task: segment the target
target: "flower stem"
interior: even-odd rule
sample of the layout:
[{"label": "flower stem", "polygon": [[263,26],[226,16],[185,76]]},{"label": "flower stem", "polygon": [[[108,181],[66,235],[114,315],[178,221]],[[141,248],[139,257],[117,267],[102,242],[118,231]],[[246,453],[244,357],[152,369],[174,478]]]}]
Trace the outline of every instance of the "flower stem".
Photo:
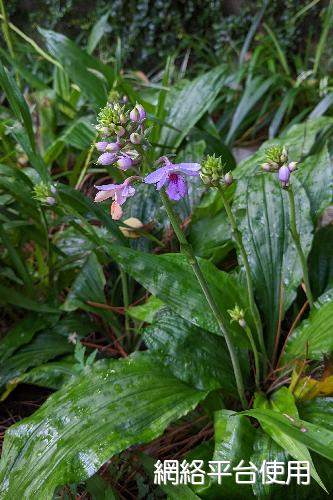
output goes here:
[{"label": "flower stem", "polygon": [[161,189],[160,194],[164,206],[166,210],[171,223],[180,244],[180,250],[186,257],[196,277],[214,316],[225,339],[230,356],[234,372],[239,397],[243,408],[247,408],[248,405],[245,397],[245,393],[242,375],[236,351],[232,343],[230,336],[215,300],[209,288],[209,286],[200,268],[192,247],[188,242],[181,228],[181,222],[178,215],[174,210],[170,201],[165,192]]},{"label": "flower stem", "polygon": [[257,309],[255,304],[252,280],[250,267],[246,251],[242,241],[242,237],[237,227],[237,224],[229,203],[224,191],[223,187],[219,185],[217,188],[221,196],[223,203],[225,209],[231,226],[234,237],[238,250],[242,257],[243,263],[245,270],[250,310],[255,324],[259,342],[260,348],[266,364],[267,357],[262,328],[261,320]]},{"label": "flower stem", "polygon": [[123,301],[125,312],[125,331],[127,337],[129,334],[129,319],[128,314],[129,300],[128,285],[127,276],[123,268],[120,265],[119,270],[120,268],[120,274],[122,286]]},{"label": "flower stem", "polygon": [[74,188],[79,190],[81,187],[88,169],[91,159],[93,153],[95,148],[95,144],[97,139],[97,135],[96,133],[94,140],[89,149],[83,166],[78,179]]},{"label": "flower stem", "polygon": [[255,380],[256,388],[259,389],[260,387],[260,368],[259,357],[256,345],[255,344],[251,330],[248,325],[247,327],[246,325],[245,330],[246,332],[250,342],[254,356],[255,366]]},{"label": "flower stem", "polygon": [[305,256],[301,245],[300,236],[297,230],[296,220],[296,216],[295,201],[293,190],[290,184],[287,189],[289,199],[290,209],[290,229],[293,240],[295,244],[298,255],[300,259],[302,268],[303,276],[304,281],[306,290],[306,295],[311,309],[313,306],[313,298],[310,286],[310,284],[307,264],[307,260]]}]

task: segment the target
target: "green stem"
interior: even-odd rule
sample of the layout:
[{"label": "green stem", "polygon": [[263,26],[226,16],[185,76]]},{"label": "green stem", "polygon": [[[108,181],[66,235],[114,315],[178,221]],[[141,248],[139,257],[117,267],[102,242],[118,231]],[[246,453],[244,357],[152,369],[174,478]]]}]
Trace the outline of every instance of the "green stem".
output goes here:
[{"label": "green stem", "polygon": [[252,280],[250,267],[246,251],[242,241],[242,237],[237,227],[237,224],[229,203],[224,191],[223,187],[219,185],[218,190],[221,196],[223,203],[225,209],[231,226],[234,237],[238,250],[242,257],[243,263],[245,270],[250,310],[255,324],[259,342],[260,348],[265,361],[267,360],[266,350],[263,335],[261,320],[255,303],[254,296]]},{"label": "green stem", "polygon": [[260,365],[258,352],[254,341],[252,333],[250,328],[246,325],[245,330],[251,344],[252,350],[254,355],[255,367],[255,380],[256,388],[259,389],[260,387]]},{"label": "green stem", "polygon": [[191,246],[188,242],[181,228],[181,222],[178,215],[174,210],[170,201],[165,192],[161,189],[160,194],[164,206],[166,210],[171,223],[180,244],[180,250],[186,257],[197,279],[214,316],[225,339],[230,356],[234,372],[239,397],[243,408],[247,408],[247,401],[246,401],[242,374],[236,352],[233,345],[229,334],[214,298],[210,290],[207,282],[199,266],[198,262]]},{"label": "green stem", "polygon": [[306,295],[311,309],[313,306],[313,298],[310,286],[310,284],[307,264],[307,260],[305,256],[301,245],[300,236],[297,230],[296,217],[295,200],[293,190],[290,184],[287,190],[289,199],[290,209],[290,229],[292,236],[293,240],[295,244],[298,255],[300,259],[303,273],[303,277],[305,285],[306,291]]},{"label": "green stem", "polygon": [[[8,16],[5,7],[3,0],[0,0],[0,7],[1,17],[3,21],[2,24],[2,29],[5,41],[8,48],[8,51],[11,57],[11,58],[15,60],[15,53],[10,33]],[[15,72],[17,84],[20,88],[20,82],[19,73]]]},{"label": "green stem", "polygon": [[96,134],[92,145],[91,146],[89,150],[82,169],[78,179],[75,186],[75,189],[80,189],[81,185],[83,181],[89,166],[93,152],[94,152],[96,140],[97,138],[97,134]]},{"label": "green stem", "polygon": [[129,327],[130,327],[129,323],[128,310],[129,304],[129,300],[128,285],[127,276],[123,268],[120,265],[120,274],[122,286],[123,300],[125,311],[125,332],[127,337],[129,334]]},{"label": "green stem", "polygon": [[52,272],[53,272],[52,268],[51,255],[51,250],[49,236],[49,227],[46,215],[43,207],[42,205],[40,209],[41,215],[42,223],[44,227],[45,235],[45,239],[46,259],[46,263],[48,286],[52,288],[53,277]]}]

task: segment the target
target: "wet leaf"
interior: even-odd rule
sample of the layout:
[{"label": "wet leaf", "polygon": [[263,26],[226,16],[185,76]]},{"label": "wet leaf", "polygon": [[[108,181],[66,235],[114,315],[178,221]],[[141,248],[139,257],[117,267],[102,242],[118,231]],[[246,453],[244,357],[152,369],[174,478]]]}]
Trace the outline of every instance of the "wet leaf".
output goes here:
[{"label": "wet leaf", "polygon": [[142,353],[118,361],[104,360],[97,363],[82,375],[79,382],[76,378],[64,388],[51,396],[43,406],[30,417],[12,426],[6,433],[1,464],[0,481],[0,488],[2,500],[8,500],[18,496],[36,498],[51,499],[55,488],[66,483],[79,482],[92,476],[107,459],[132,445],[150,441],[160,435],[169,423],[179,418],[194,408],[207,393],[192,388],[176,379],[169,371],[154,361],[148,353]]},{"label": "wet leaf", "polygon": [[[280,367],[296,358],[322,359],[323,353],[331,353],[333,350],[333,338],[332,334],[333,322],[333,297],[328,294],[317,300],[314,307],[310,313],[309,318],[303,321],[299,327],[295,329],[288,339],[285,350],[280,362]],[[327,296],[327,300],[323,299]]]},{"label": "wet leaf", "polygon": [[[171,254],[159,256],[150,255],[118,246],[106,246],[106,251],[135,279],[140,283],[151,293],[156,296],[184,319],[210,332],[221,335],[221,331],[209,307],[201,289],[186,259],[181,254]],[[231,323],[227,309],[233,309],[237,302],[246,312],[248,306],[246,290],[239,283],[234,276],[218,270],[215,266],[207,261],[200,258],[199,262],[221,311],[226,324],[236,343],[242,347],[247,347],[248,343],[243,331],[235,322]],[[247,319],[251,326],[251,319]]]},{"label": "wet leaf", "polygon": [[[302,279],[302,270],[300,261],[293,242],[289,227],[289,203],[287,193],[281,188],[275,174],[259,175],[242,180],[237,187],[234,208],[252,272],[253,282],[257,301],[264,315],[267,332],[267,339],[268,351],[272,354],[278,323],[280,306],[281,286],[283,289],[283,311],[285,312],[295,298],[297,288],[300,284]],[[300,231],[301,241],[305,256],[309,253],[312,240],[312,225],[309,212],[309,201],[304,190],[297,181],[293,179],[295,198],[297,223]]]},{"label": "wet leaf", "polygon": [[224,84],[227,75],[225,67],[219,66],[212,70],[199,76],[191,82],[185,82],[180,89],[173,89],[171,95],[168,96],[167,104],[168,110],[165,120],[167,124],[172,125],[173,128],[163,127],[159,142],[165,146],[174,147],[178,147],[192,127],[196,124],[213,103]]},{"label": "wet leaf", "polygon": [[234,377],[229,355],[224,342],[219,336],[211,335],[207,332],[186,321],[176,314],[164,309],[155,318],[153,324],[145,329],[144,339],[147,346],[161,362],[169,368],[176,377],[197,388],[213,390],[221,387],[225,391],[233,394],[235,390]]}]

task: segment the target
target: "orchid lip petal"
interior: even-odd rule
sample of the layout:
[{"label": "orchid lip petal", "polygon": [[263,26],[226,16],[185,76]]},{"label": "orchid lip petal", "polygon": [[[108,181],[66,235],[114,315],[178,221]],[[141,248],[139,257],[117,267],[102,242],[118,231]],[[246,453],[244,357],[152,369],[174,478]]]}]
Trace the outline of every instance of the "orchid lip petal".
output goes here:
[{"label": "orchid lip petal", "polygon": [[187,193],[187,186],[185,181],[183,177],[179,175],[176,175],[175,179],[169,180],[168,186],[166,190],[166,193],[171,200],[178,201],[184,197]]}]

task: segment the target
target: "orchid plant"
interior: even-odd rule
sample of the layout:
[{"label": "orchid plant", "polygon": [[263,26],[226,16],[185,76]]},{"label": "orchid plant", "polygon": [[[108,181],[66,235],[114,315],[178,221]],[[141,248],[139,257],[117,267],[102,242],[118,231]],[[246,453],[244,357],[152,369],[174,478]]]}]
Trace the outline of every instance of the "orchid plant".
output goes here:
[{"label": "orchid plant", "polygon": [[[49,499],[63,484],[89,484],[112,477],[116,468],[110,457],[137,473],[138,469],[157,479],[154,486],[151,480],[145,494],[160,498],[165,492],[172,498],[280,498],[322,498],[324,493],[333,489],[329,469],[333,460],[331,329],[333,325],[332,284],[326,277],[323,286],[316,284],[311,266],[317,265],[316,248],[322,248],[321,240],[312,242],[321,217],[331,200],[332,174],[326,152],[304,156],[299,146],[306,126],[291,135],[264,146],[253,156],[236,167],[221,153],[190,155],[185,146],[180,157],[169,153],[178,147],[161,146],[158,123],[146,112],[147,106],[112,92],[108,104],[98,114],[95,140],[86,159],[84,173],[90,166],[88,196],[45,176],[34,184],[31,204],[38,204],[35,213],[28,204],[29,214],[42,220],[44,232],[37,238],[37,264],[46,269],[43,286],[57,283],[60,265],[55,263],[56,255],[61,254],[65,284],[67,270],[76,256],[58,249],[56,239],[48,240],[56,221],[64,228],[71,222],[63,247],[74,244],[73,227],[82,238],[77,244],[89,253],[57,309],[51,300],[48,305],[35,303],[33,294],[25,306],[34,308],[37,317],[20,323],[26,338],[39,331],[40,311],[50,316],[51,326],[43,323],[42,337],[66,330],[67,323],[81,325],[58,345],[60,359],[17,376],[15,363],[2,398],[21,382],[40,383],[57,390],[34,414],[10,427],[6,434],[0,473],[0,496],[5,500],[17,497]],[[205,477],[201,484],[163,484],[171,456],[153,448],[175,422],[193,431],[190,447],[173,447],[185,470],[186,460],[194,475],[199,461]],[[228,471],[250,475],[251,481],[233,484]],[[142,222],[138,218],[146,203],[155,214]],[[38,245],[46,234],[47,259],[45,266]],[[218,258],[207,244],[204,255],[197,240],[219,248]],[[88,315],[79,324],[71,315],[83,310]],[[105,328],[107,344],[99,345],[99,328]],[[22,172],[17,176],[25,190],[31,183]],[[30,357],[29,349],[15,362],[19,363]],[[85,347],[94,349],[85,361]],[[24,278],[23,266],[12,254]],[[198,191],[200,202],[190,206]],[[184,205],[192,207],[184,216]],[[227,465],[221,476],[221,464]],[[180,93],[179,106],[184,102]]]}]

